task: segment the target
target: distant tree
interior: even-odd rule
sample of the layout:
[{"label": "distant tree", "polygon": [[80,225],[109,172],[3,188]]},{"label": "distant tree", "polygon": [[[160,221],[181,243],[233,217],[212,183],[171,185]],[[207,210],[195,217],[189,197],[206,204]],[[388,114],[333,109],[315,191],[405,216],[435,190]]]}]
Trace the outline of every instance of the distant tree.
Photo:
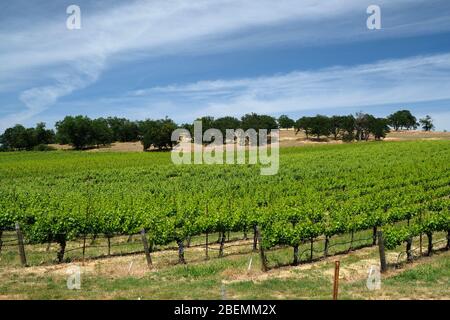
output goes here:
[{"label": "distant tree", "polygon": [[36,125],[36,126],[34,134],[35,134],[36,140],[37,145],[42,145],[51,144],[55,142],[55,132],[52,130],[46,129],[46,124],[42,122],[41,122]]},{"label": "distant tree", "polygon": [[426,115],[426,117],[419,120],[420,125],[421,125],[423,130],[428,132],[429,131],[434,130],[435,126],[434,126],[432,118],[428,115]]},{"label": "distant tree", "polygon": [[330,132],[334,138],[334,140],[337,140],[341,132],[341,117],[339,116],[333,116],[329,118],[329,120]]},{"label": "distant tree", "polygon": [[13,127],[6,129],[1,138],[1,142],[4,148],[8,150],[23,150],[27,148],[29,139],[27,136],[27,129],[23,126],[18,124]]},{"label": "distant tree", "polygon": [[0,138],[0,144],[2,144],[2,149],[7,150],[30,150],[34,149],[37,145],[45,145],[53,142],[54,138],[54,131],[45,129],[45,123],[38,123],[36,128],[26,128],[21,125],[17,125],[11,128],[6,129],[4,133]]},{"label": "distant tree", "polygon": [[301,131],[303,130],[305,133],[307,139],[309,139],[309,136],[311,132],[312,128],[311,123],[312,125],[312,118],[310,117],[302,117],[296,121],[295,126],[296,134]]},{"label": "distant tree", "polygon": [[354,139],[355,123],[355,119],[353,115],[343,116],[336,116],[336,115],[329,118],[329,122],[330,132],[333,136],[335,141],[340,137],[346,141],[350,141]]},{"label": "distant tree", "polygon": [[32,150],[34,147],[35,146],[39,144],[37,139],[35,129],[33,128],[27,128],[26,127],[24,136],[25,144],[25,149],[28,150]]},{"label": "distant tree", "polygon": [[376,140],[380,140],[386,137],[387,133],[389,133],[390,129],[388,124],[388,120],[384,118],[376,118],[370,115],[368,117],[369,128],[369,132],[373,135]]},{"label": "distant tree", "polygon": [[177,127],[176,123],[172,120],[166,117],[165,119],[157,120],[147,120],[140,122],[140,130],[142,133],[141,142],[143,146],[144,151],[149,149],[151,146],[160,150],[165,149],[172,148],[173,144],[171,139],[172,133]]},{"label": "distant tree", "polygon": [[127,119],[115,117],[108,117],[107,119],[108,125],[112,131],[113,135],[113,139],[114,141],[118,141],[125,142],[121,139],[122,137],[122,131],[124,122],[128,120]]},{"label": "distant tree", "polygon": [[[220,125],[225,124],[221,121],[217,122],[216,124],[216,120],[211,116],[205,116],[198,118],[194,121],[200,121],[202,124],[202,136],[207,130],[215,128],[219,129],[221,128],[217,128],[217,125]],[[180,126],[182,128],[186,129],[190,132],[192,139],[194,136],[194,124],[185,123]],[[225,122],[227,120],[223,120]]]},{"label": "distant tree", "polygon": [[62,121],[58,121],[55,125],[57,131],[56,135],[58,143],[67,143],[72,145],[76,149],[82,149],[95,144],[94,134],[92,128],[92,120],[88,117],[79,115],[75,117],[71,116],[66,116]]},{"label": "distant tree", "polygon": [[214,117],[210,116],[204,116],[195,120],[200,121],[202,122],[202,133],[203,133],[209,129],[214,128],[214,121],[215,123]]},{"label": "distant tree", "polygon": [[111,144],[114,140],[114,135],[113,130],[109,127],[108,122],[105,118],[100,118],[92,120],[91,125],[92,143],[98,146]]},{"label": "distant tree", "polygon": [[277,121],[274,117],[266,115],[259,115],[255,113],[250,113],[252,114],[247,114],[242,117],[241,120],[241,125],[243,130],[253,129],[257,131],[257,132],[261,129],[267,129],[269,133],[272,129],[277,129],[278,127]]},{"label": "distant tree", "polygon": [[[123,118],[116,117],[92,119],[81,116],[68,116],[55,124],[56,132],[46,129],[45,123],[38,123],[35,128],[29,128],[19,125],[7,129],[0,137],[0,151],[11,150],[52,150],[47,145],[56,142],[63,144],[70,144],[77,150],[96,145],[106,145],[115,141],[141,141],[145,151],[151,147],[162,149],[172,148],[171,134],[178,127],[173,120],[168,118],[157,120],[133,121]],[[207,130],[213,128],[219,129],[226,139],[226,129],[253,129],[257,131],[264,129],[271,130],[281,127],[289,128],[294,127],[297,134],[300,130],[305,132],[308,140],[311,134],[318,138],[332,135],[336,141],[340,136],[344,141],[361,140],[368,140],[371,134],[378,140],[384,138],[389,131],[389,124],[396,130],[403,128],[417,128],[416,118],[407,110],[402,110],[390,115],[388,119],[378,118],[361,112],[354,115],[329,117],[322,115],[311,117],[302,117],[295,122],[286,115],[282,115],[277,119],[268,115],[261,115],[254,113],[246,114],[240,119],[228,116],[216,119],[208,116],[197,119],[202,121],[203,133]],[[431,117],[427,116],[419,121],[424,130],[428,131],[434,128]],[[193,136],[194,124],[184,124],[180,126],[189,130]]]},{"label": "distant tree", "polygon": [[278,124],[280,128],[287,129],[293,128],[295,125],[295,121],[287,116],[288,115],[281,115],[278,119]]},{"label": "distant tree", "polygon": [[159,128],[158,124],[156,120],[146,119],[148,120],[140,121],[139,124],[139,128],[141,135],[141,142],[143,146],[143,150],[145,151],[157,143],[156,140],[159,134],[158,132]]},{"label": "distant tree", "polygon": [[356,121],[355,117],[352,115],[348,115],[346,116],[342,116],[340,121],[342,138],[345,141],[352,141],[355,139]]},{"label": "distant tree", "polygon": [[117,141],[126,142],[134,142],[139,140],[139,129],[137,123],[134,121],[126,120],[123,125],[122,129],[119,136],[119,140]]},{"label": "distant tree", "polygon": [[373,135],[376,140],[380,140],[386,136],[390,131],[389,125],[389,121],[385,118],[377,118],[372,115],[360,112],[356,114],[355,123],[356,135],[356,139],[360,141],[369,139],[371,134]]},{"label": "distant tree", "polygon": [[113,135],[113,141],[128,142],[133,142],[139,140],[139,129],[137,123],[124,118],[113,117],[109,117],[107,120],[108,125],[112,131]]},{"label": "distant tree", "polygon": [[367,140],[369,139],[370,135],[371,124],[373,121],[374,117],[371,115],[361,112],[360,112],[356,114],[355,121],[356,138],[358,141]]},{"label": "distant tree", "polygon": [[309,132],[313,135],[316,135],[318,140],[321,136],[329,136],[331,132],[331,127],[330,118],[326,116],[322,115],[318,115],[316,116],[311,118],[310,123],[311,132]]},{"label": "distant tree", "polygon": [[261,122],[263,127],[259,129],[265,129],[269,130],[269,132],[273,129],[279,129],[278,123],[274,117],[267,115],[261,115],[260,118]]},{"label": "distant tree", "polygon": [[180,125],[180,128],[187,129],[190,133],[192,139],[194,136],[194,127],[193,123],[184,123]]},{"label": "distant tree", "polygon": [[235,130],[240,128],[241,127],[241,123],[239,119],[233,117],[228,116],[220,118],[219,118],[213,121],[213,127],[221,131],[225,141],[226,138],[226,131],[227,129],[231,129]]},{"label": "distant tree", "polygon": [[408,130],[412,129],[416,129],[418,125],[417,123],[417,119],[413,116],[409,110],[400,110],[388,116],[388,121],[390,126],[394,128],[395,131],[397,131],[404,128]]}]

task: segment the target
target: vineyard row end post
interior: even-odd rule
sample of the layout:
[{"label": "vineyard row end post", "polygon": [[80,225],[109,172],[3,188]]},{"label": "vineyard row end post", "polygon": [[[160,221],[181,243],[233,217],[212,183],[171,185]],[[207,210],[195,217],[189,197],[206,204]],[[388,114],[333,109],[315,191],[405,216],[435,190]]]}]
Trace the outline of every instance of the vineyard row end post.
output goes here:
[{"label": "vineyard row end post", "polygon": [[341,261],[335,261],[334,279],[333,286],[333,300],[337,300],[338,299],[339,283],[340,262]]}]

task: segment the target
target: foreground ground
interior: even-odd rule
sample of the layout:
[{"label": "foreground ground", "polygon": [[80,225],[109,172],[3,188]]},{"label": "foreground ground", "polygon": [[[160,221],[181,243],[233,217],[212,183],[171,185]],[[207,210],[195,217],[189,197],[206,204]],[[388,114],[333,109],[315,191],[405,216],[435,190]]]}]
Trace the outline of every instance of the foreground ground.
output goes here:
[{"label": "foreground ground", "polygon": [[[4,252],[0,257],[0,299],[330,299],[332,294],[332,285],[335,260],[340,260],[341,265],[340,278],[340,299],[450,299],[450,252],[439,250],[431,257],[422,257],[411,264],[401,263],[399,267],[392,266],[388,272],[382,275],[381,290],[370,291],[366,285],[369,269],[379,264],[377,246],[368,247],[309,263],[293,266],[274,267],[267,273],[260,272],[259,253],[250,251],[251,243],[246,247],[227,248],[225,257],[220,259],[211,251],[210,260],[204,262],[204,248],[198,247],[187,249],[188,265],[176,265],[176,251],[164,251],[153,253],[154,266],[152,270],[147,269],[145,257],[141,254],[86,260],[84,264],[81,260],[58,265],[45,264],[22,268],[18,265],[18,255],[14,252]],[[81,266],[81,290],[68,290],[67,285],[67,270],[74,266]],[[280,262],[286,262],[290,255],[290,249],[269,253],[269,258],[273,266]],[[388,252],[388,261],[394,265],[403,249],[399,247],[397,251]],[[44,246],[35,246],[27,251],[32,254],[43,253]],[[139,246],[140,242],[135,238],[134,243]]]}]

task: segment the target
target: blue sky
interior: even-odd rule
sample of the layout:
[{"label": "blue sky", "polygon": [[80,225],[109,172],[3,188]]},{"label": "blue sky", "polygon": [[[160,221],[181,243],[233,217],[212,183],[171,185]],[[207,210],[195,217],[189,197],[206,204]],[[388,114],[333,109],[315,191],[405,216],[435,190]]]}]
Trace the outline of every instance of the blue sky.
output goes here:
[{"label": "blue sky", "polygon": [[[322,114],[345,114],[363,111],[383,116],[399,109],[408,108],[418,117],[430,114],[439,130],[450,129],[450,2],[446,0],[277,0],[201,0],[77,1],[19,0],[0,3],[0,131],[19,122],[28,126],[44,120],[50,127],[66,115],[119,116],[135,119],[170,117],[179,122],[188,122],[202,115],[222,116],[227,115],[240,116],[251,111],[275,115],[287,114],[295,118],[305,115]],[[366,28],[367,7],[373,4],[381,7],[382,30],[370,30]],[[81,7],[81,30],[66,29],[66,9],[71,3]]]}]

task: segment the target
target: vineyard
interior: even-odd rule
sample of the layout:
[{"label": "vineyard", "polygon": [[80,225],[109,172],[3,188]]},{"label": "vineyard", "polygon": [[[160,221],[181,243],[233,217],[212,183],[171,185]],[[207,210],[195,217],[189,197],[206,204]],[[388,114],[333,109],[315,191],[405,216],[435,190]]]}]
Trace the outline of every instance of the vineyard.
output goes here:
[{"label": "vineyard", "polygon": [[299,249],[303,244],[321,242],[324,255],[328,255],[331,239],[348,234],[352,241],[356,233],[369,232],[375,244],[377,231],[383,230],[385,246],[389,249],[404,244],[408,261],[412,259],[411,245],[414,237],[426,235],[429,254],[433,249],[433,235],[446,233],[448,250],[450,239],[450,141],[416,141],[411,142],[371,143],[281,149],[280,170],[276,176],[261,176],[259,167],[252,165],[204,165],[176,166],[171,163],[169,153],[103,153],[91,154],[73,151],[42,153],[5,153],[0,155],[0,232],[7,233],[19,225],[26,243],[35,244],[55,243],[59,245],[57,260],[63,262],[68,242],[81,239],[103,237],[109,240],[118,235],[124,236],[136,234],[144,230],[150,252],[171,243],[176,243],[180,263],[185,263],[184,248],[194,237],[219,235],[219,256],[223,255],[227,234],[237,232],[255,237],[254,246],[259,241],[262,248],[268,250],[282,246],[292,248],[291,263],[298,264],[303,256]]}]

